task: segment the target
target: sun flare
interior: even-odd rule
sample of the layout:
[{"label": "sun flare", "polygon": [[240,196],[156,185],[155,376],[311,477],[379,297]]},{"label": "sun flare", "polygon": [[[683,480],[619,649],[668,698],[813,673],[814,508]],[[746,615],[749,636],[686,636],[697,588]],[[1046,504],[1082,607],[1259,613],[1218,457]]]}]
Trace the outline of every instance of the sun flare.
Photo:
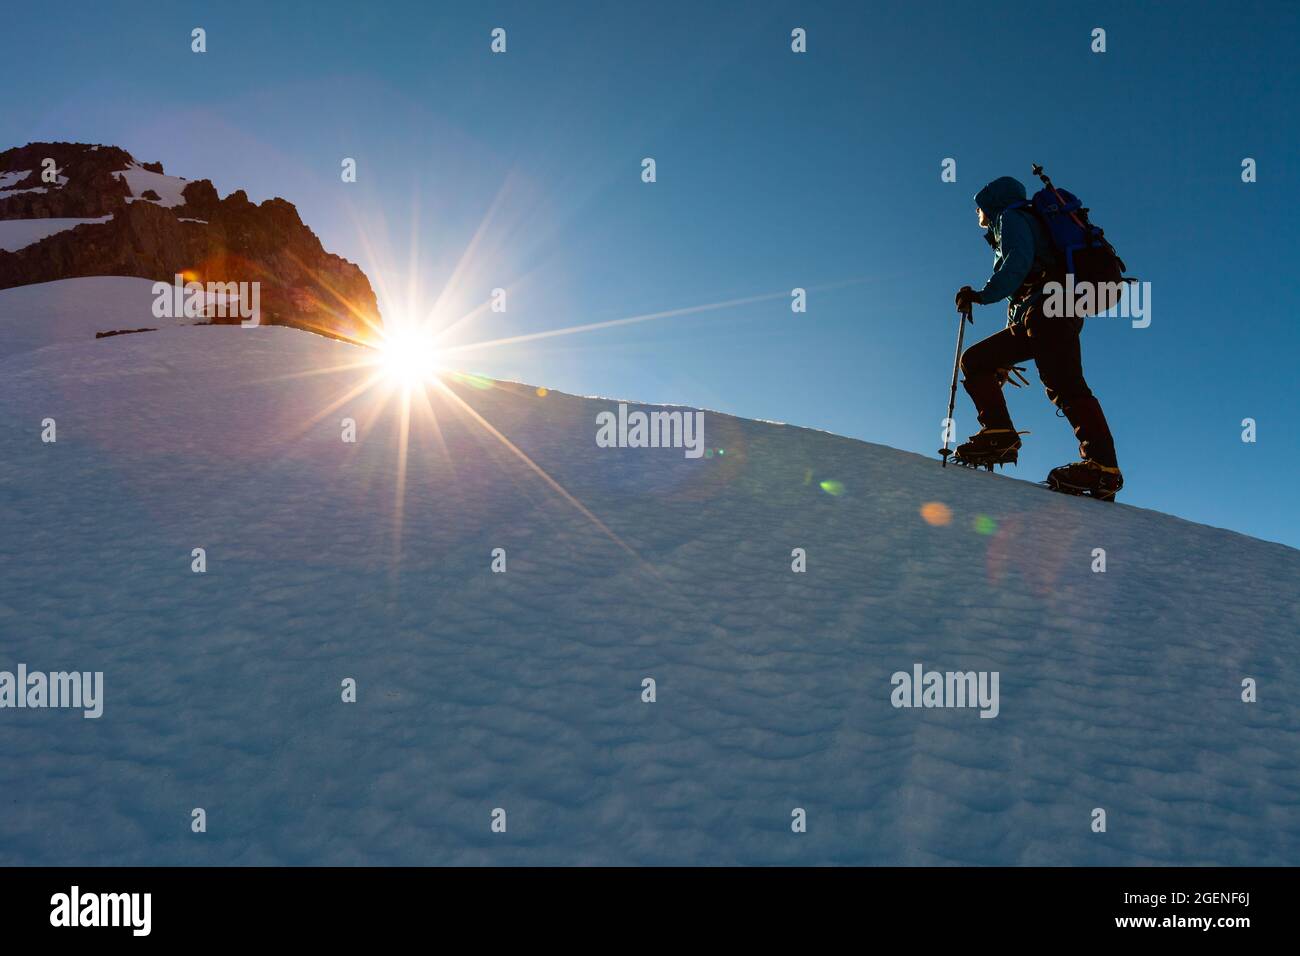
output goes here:
[{"label": "sun flare", "polygon": [[[513,277],[513,281],[494,288],[491,299],[477,298],[467,290],[488,287],[513,271],[501,264],[496,233],[512,231],[494,224],[511,186],[505,183],[440,289],[428,290],[422,285],[428,270],[420,267],[418,235],[413,227],[409,267],[404,270],[374,242],[375,233],[360,216],[356,220],[375,294],[375,306],[351,303],[335,291],[340,308],[352,317],[350,334],[336,336],[359,348],[342,362],[285,377],[361,373],[300,427],[304,432],[332,414],[350,414],[349,420],[372,425],[390,419],[398,432],[394,465],[393,568],[400,566],[408,474],[412,450],[429,441],[443,457],[452,458],[443,428],[469,427],[496,440],[513,460],[652,573],[658,573],[604,521],[537,463],[465,396],[499,387],[492,378],[467,370],[497,349],[516,350],[536,341],[563,338],[641,323],[695,316],[786,299],[790,293],[782,290],[634,314],[536,331],[500,326],[505,292],[534,278],[535,270]],[[868,276],[817,286],[824,290],[871,280]],[[488,324],[494,335],[474,335],[475,324]],[[543,387],[532,393],[538,400],[550,394]]]},{"label": "sun flare", "polygon": [[377,362],[387,378],[396,383],[408,387],[431,384],[437,380],[440,366],[432,334],[415,331],[397,331],[385,336],[377,348]]}]

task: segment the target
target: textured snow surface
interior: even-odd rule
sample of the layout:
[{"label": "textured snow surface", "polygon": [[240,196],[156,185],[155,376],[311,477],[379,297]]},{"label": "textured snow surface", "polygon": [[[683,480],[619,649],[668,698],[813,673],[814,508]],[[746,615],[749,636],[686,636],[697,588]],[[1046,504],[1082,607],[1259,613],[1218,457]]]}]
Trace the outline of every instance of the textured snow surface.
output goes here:
[{"label": "textured snow surface", "polygon": [[93,218],[47,218],[12,220],[0,220],[0,250],[13,252],[53,235],[86,223],[101,223],[109,221],[112,215]]},{"label": "textured snow surface", "polygon": [[[370,391],[348,398],[370,369],[301,375],[358,360],[365,350],[284,328],[188,327],[13,350],[9,315],[0,328],[0,668],[103,670],[104,716],[94,721],[68,710],[0,710],[0,864],[668,864],[1300,864],[1299,552],[1156,513],[1055,495],[1022,481],[947,468],[914,455],[814,431],[705,414],[706,445],[726,453],[689,461],[679,449],[597,449],[595,415],[617,403],[500,384],[452,390],[562,485],[637,555],[625,551],[446,395],[430,395],[442,439],[416,411],[397,539],[398,408]],[[917,662],[931,668],[1000,671],[1000,713],[892,708],[890,675]],[[928,501],[946,504],[952,520],[932,526],[919,513]],[[1243,677],[1259,681],[1259,703],[1239,700]],[[491,550],[507,549],[508,573],[490,573]],[[790,572],[794,547],[807,548],[808,573]],[[341,418],[357,419],[357,443],[340,441]],[[1108,833],[1090,832],[1092,808],[1107,810]],[[340,702],[340,681],[357,680],[358,703]],[[793,808],[807,809],[808,833],[791,833]],[[194,547],[207,549],[207,574],[190,572]],[[208,833],[190,832],[194,807],[207,810]],[[640,701],[642,678],[657,680],[657,703]],[[39,441],[45,417],[57,419],[57,443]],[[1096,547],[1107,549],[1107,573],[1089,571]],[[495,807],[507,810],[507,833],[490,832]]]},{"label": "textured snow surface", "polygon": [[[194,324],[195,318],[159,318],[153,315],[153,279],[108,276],[75,278],[0,290],[0,359],[59,343],[93,340],[96,332]],[[217,297],[208,295],[207,300],[214,301]]]}]

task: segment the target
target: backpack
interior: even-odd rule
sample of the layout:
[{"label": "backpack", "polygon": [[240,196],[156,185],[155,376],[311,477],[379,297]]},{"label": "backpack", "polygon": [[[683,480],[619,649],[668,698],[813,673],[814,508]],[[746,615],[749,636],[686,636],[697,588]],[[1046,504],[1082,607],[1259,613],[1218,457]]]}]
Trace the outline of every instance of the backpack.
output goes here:
[{"label": "backpack", "polygon": [[1106,312],[1118,303],[1124,282],[1137,281],[1123,277],[1126,266],[1104,234],[1104,229],[1089,222],[1088,210],[1074,194],[1054,186],[1038,164],[1033,164],[1033,171],[1045,185],[1029,199],[1014,203],[1007,208],[1022,208],[1034,215],[1042,225],[1057,258],[1059,279],[1065,283],[1067,289],[1080,287],[1084,283],[1091,283],[1093,291],[1091,308],[1076,308],[1076,314],[1082,317]]}]

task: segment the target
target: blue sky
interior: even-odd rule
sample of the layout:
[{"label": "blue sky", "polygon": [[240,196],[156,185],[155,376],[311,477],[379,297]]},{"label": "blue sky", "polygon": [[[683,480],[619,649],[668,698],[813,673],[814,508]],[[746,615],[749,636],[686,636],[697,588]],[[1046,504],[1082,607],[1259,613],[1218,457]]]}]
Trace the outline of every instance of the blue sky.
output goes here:
[{"label": "blue sky", "polygon": [[[509,289],[507,313],[476,315],[447,337],[457,345],[768,295],[746,304],[462,353],[464,368],[574,392],[686,404],[805,425],[928,454],[938,448],[954,345],[953,291],[986,278],[991,258],[975,222],[971,196],[989,179],[1009,173],[1028,183],[1031,161],[1084,198],[1135,274],[1152,283],[1151,327],[1100,318],[1084,332],[1085,370],[1111,421],[1127,483],[1122,501],[1300,546],[1300,514],[1291,491],[1300,456],[1295,424],[1300,332],[1292,280],[1297,274],[1297,6],[1285,3],[491,3],[333,4],[174,4],[146,13],[136,4],[19,5],[7,11],[0,49],[2,147],[43,139],[113,143],[180,176],[212,179],[220,191],[290,199],[329,249],[362,264],[393,310],[426,311],[445,289],[443,320],[469,312],[499,286]],[[1032,387],[1009,396],[1018,428],[1032,430],[1013,476],[1037,480],[1077,450],[1031,373]],[[1002,307],[977,309],[977,338],[1002,328]],[[958,395],[959,434],[977,427],[964,395]],[[791,313],[789,291],[809,289],[808,313]],[[810,52],[790,53],[789,33],[806,27]],[[491,55],[489,31],[506,28],[508,53]],[[208,53],[190,53],[190,29],[207,29]],[[341,158],[357,159],[359,182],[340,182]],[[1107,29],[1107,53],[1089,52],[1092,28]],[[659,182],[642,184],[640,161],[655,157]],[[1258,183],[1241,182],[1242,158],[1258,161]],[[943,158],[957,159],[957,183],[940,182]],[[1258,442],[1240,441],[1244,417],[1258,421]]]}]

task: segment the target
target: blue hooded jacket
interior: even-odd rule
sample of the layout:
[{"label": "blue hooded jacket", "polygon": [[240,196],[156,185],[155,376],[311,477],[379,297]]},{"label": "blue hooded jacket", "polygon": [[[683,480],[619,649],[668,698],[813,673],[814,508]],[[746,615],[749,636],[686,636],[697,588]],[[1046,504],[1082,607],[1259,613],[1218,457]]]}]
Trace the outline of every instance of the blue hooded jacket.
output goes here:
[{"label": "blue hooded jacket", "polygon": [[[1031,211],[1023,208],[1007,209],[1014,203],[1027,199],[1025,187],[1016,178],[1005,176],[992,181],[976,194],[975,201],[990,222],[990,230],[995,251],[994,271],[978,294],[977,301],[983,304],[992,304],[1015,294],[1030,276],[1051,269],[1056,257],[1041,224]],[[1008,304],[1008,325],[1019,324],[1031,304],[1040,297],[1042,293]]]}]

